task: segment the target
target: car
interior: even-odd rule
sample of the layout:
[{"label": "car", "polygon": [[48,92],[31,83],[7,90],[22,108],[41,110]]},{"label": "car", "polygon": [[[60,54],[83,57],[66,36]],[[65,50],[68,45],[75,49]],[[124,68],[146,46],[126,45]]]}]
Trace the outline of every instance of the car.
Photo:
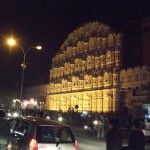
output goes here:
[{"label": "car", "polygon": [[43,113],[43,117],[45,117],[45,118],[54,120],[62,122],[63,120],[64,122],[64,118],[60,112],[52,110],[44,110]]},{"label": "car", "polygon": [[141,127],[142,125],[145,129],[150,130],[150,118],[149,118],[143,117],[145,118],[136,118],[140,121],[141,125]]},{"label": "car", "polygon": [[5,118],[10,119],[8,118],[19,117],[19,111],[17,110],[7,110],[5,114],[6,114],[5,117]]},{"label": "car", "polygon": [[67,125],[56,121],[44,118],[30,117],[20,117],[16,118],[11,118],[9,121],[11,135],[10,140],[11,138],[11,145],[12,149],[23,150],[50,150],[48,149],[55,150],[78,150],[78,143],[74,136],[70,126]]},{"label": "car", "polygon": [[144,133],[145,139],[146,141],[150,141],[150,130],[146,129],[142,129],[143,135]]},{"label": "car", "polygon": [[84,124],[84,129],[88,131],[92,131],[97,132],[99,130],[99,126],[103,126],[104,121],[104,117],[100,114],[102,113],[88,113],[87,121],[85,125]]},{"label": "car", "polygon": [[145,137],[146,142],[147,141],[150,141],[150,119],[148,118],[136,118],[136,121],[137,119],[140,123],[140,128],[141,128],[143,133]]}]

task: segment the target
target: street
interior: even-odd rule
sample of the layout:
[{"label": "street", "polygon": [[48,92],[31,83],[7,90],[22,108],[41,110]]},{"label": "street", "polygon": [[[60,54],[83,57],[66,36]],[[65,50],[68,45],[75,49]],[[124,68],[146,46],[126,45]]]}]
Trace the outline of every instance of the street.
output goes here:
[{"label": "street", "polygon": [[[84,129],[83,129],[79,127],[78,128],[74,127],[72,129],[74,133],[76,138],[78,141],[79,146],[79,150],[106,150],[106,141],[101,139],[98,139],[96,136],[96,134],[88,133],[85,132]],[[145,150],[150,150],[150,144],[147,142],[146,141]],[[123,145],[127,145],[127,140],[124,140],[123,143]]]},{"label": "street", "polygon": [[79,150],[106,150],[106,146],[105,142],[99,139],[94,140],[96,139],[94,138],[89,138],[91,137],[85,138],[86,137],[77,136],[77,138],[79,145]]}]

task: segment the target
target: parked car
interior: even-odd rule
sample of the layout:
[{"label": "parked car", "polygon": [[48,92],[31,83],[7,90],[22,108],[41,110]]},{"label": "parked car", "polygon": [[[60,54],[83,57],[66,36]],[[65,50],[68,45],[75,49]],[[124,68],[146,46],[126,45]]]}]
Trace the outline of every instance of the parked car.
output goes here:
[{"label": "parked car", "polygon": [[25,150],[50,150],[48,149],[55,150],[61,149],[68,150],[78,150],[78,143],[74,136],[72,131],[70,127],[69,126],[56,121],[43,118],[29,117],[22,117],[20,118],[13,118],[9,120],[11,135],[11,141],[12,149]]}]

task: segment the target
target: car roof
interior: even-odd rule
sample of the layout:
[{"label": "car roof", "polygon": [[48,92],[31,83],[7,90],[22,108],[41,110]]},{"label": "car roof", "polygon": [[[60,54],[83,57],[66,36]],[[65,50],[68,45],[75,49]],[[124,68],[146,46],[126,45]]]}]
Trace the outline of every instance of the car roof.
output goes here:
[{"label": "car roof", "polygon": [[29,122],[33,124],[40,125],[45,125],[58,126],[65,127],[69,127],[69,125],[64,124],[57,121],[52,120],[44,118],[30,117],[20,117],[20,120],[24,120]]}]

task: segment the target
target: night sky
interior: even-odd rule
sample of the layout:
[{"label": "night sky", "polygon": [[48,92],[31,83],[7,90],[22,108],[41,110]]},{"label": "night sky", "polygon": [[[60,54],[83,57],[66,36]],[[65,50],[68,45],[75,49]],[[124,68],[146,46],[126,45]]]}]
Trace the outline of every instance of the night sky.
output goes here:
[{"label": "night sky", "polygon": [[[18,48],[11,49],[4,44],[4,40],[10,35],[16,37],[21,46],[26,49],[32,46],[38,45],[42,45],[43,49],[40,53],[33,50],[29,52],[27,56],[26,55],[27,68],[25,71],[24,85],[27,86],[45,83],[49,80],[49,72],[51,65],[51,59],[58,51],[61,45],[66,39],[70,32],[73,32],[76,28],[93,21],[99,21],[107,24],[119,31],[122,31],[124,35],[124,46],[128,55],[124,61],[127,66],[133,64],[137,65],[137,61],[130,58],[136,53],[137,60],[141,53],[140,49],[138,53],[134,45],[136,40],[140,37],[141,25],[141,19],[146,16],[150,15],[150,4],[149,0],[0,0],[0,68],[0,86],[7,85],[12,85],[20,88],[21,73],[22,69],[21,70],[20,64],[22,63],[23,57],[22,51]],[[131,53],[129,56],[129,50]]]}]

